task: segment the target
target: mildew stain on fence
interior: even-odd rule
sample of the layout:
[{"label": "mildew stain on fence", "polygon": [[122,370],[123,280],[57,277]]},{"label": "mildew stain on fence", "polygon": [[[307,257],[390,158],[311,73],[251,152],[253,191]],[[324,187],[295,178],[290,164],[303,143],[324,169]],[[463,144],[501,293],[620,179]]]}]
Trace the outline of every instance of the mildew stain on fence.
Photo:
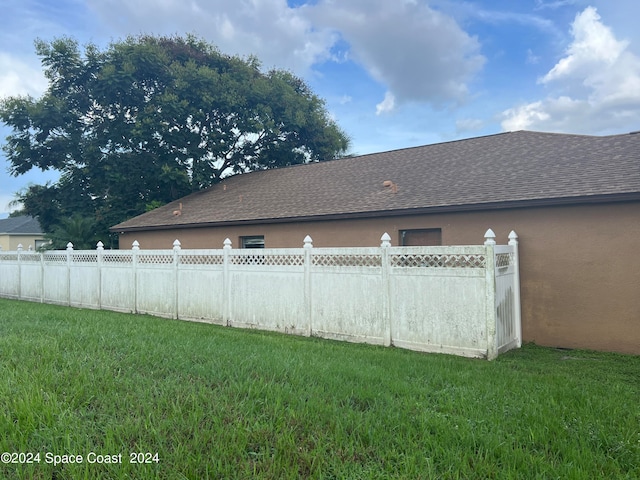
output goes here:
[{"label": "mildew stain on fence", "polygon": [[228,238],[221,250],[182,250],[178,240],[172,250],[142,250],[136,241],[131,251],[105,251],[100,243],[96,251],[75,251],[70,243],[66,251],[28,252],[0,252],[0,296],[31,301],[138,313],[242,327],[401,347],[422,351],[450,353],[492,359],[500,353],[521,345],[520,309],[517,235],[512,231],[508,245],[496,245],[494,233],[488,229],[483,245],[438,247],[391,247],[388,234],[382,235],[381,247],[359,248],[314,248],[310,237],[305,237],[303,249],[233,249]]}]

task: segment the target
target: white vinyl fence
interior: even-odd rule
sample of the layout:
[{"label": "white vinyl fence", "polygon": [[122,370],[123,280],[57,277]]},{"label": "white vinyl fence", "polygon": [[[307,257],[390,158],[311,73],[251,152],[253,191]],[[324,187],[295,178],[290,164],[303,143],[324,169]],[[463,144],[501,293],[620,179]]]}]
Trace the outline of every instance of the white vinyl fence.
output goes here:
[{"label": "white vinyl fence", "polygon": [[496,245],[494,233],[488,229],[484,245],[435,247],[391,247],[388,234],[383,235],[381,247],[363,248],[314,248],[310,237],[304,239],[304,247],[291,249],[232,249],[228,239],[223,248],[215,250],[182,250],[177,239],[172,250],[141,250],[135,241],[132,250],[104,250],[100,242],[96,251],[75,251],[70,243],[66,251],[29,252],[25,251],[0,252],[0,296],[37,302],[138,313],[242,327],[401,347],[420,351],[439,352],[492,359],[500,353],[521,346],[518,252],[517,234],[511,232],[508,245]]}]

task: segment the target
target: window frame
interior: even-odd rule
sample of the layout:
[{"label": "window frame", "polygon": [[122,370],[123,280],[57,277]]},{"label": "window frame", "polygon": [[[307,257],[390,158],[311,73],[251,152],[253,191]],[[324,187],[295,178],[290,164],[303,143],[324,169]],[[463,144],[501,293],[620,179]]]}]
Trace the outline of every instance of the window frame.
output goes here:
[{"label": "window frame", "polygon": [[424,233],[437,234],[438,238],[438,244],[423,244],[418,246],[443,246],[442,245],[442,228],[419,228],[415,229],[403,229],[398,231],[399,235],[399,246],[410,246],[405,244],[405,238],[408,233]]},{"label": "window frame", "polygon": [[239,236],[239,242],[240,248],[245,249],[265,249],[265,239],[264,235],[248,235],[246,236]]}]

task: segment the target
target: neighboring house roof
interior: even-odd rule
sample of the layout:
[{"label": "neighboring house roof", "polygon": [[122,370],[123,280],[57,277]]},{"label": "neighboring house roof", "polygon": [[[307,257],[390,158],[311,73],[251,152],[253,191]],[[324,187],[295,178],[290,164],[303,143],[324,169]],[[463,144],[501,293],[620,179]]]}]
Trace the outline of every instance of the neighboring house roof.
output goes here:
[{"label": "neighboring house roof", "polygon": [[593,136],[518,131],[323,162],[256,172],[229,177],[218,184],[114,226],[111,230],[120,232],[167,228],[311,220],[478,209],[622,200],[640,200],[640,134]]},{"label": "neighboring house roof", "polygon": [[36,218],[29,216],[20,216],[16,217],[11,217],[4,219],[0,219],[0,235],[42,235],[43,233],[39,223]]}]

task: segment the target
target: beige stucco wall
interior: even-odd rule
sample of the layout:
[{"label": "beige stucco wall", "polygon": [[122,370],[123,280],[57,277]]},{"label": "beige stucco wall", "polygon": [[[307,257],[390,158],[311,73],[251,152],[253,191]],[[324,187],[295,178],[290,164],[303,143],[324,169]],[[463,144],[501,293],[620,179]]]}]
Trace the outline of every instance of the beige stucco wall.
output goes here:
[{"label": "beige stucco wall", "polygon": [[21,244],[24,250],[28,250],[30,246],[32,250],[35,250],[35,241],[44,239],[43,235],[8,235],[0,235],[0,246],[3,251],[13,251],[17,250],[19,244]]},{"label": "beige stucco wall", "polygon": [[136,238],[144,249],[170,248],[177,237],[185,248],[221,248],[224,238],[229,237],[235,246],[239,245],[239,237],[246,235],[264,235],[267,248],[302,246],[304,237],[308,234],[313,238],[315,247],[344,246],[377,246],[384,231],[391,235],[393,245],[399,244],[399,230],[419,228],[441,228],[443,245],[481,244],[486,228],[492,228],[496,234],[498,243],[506,243],[509,232],[515,229],[520,239],[523,340],[549,346],[592,349],[640,354],[640,203],[626,203],[500,210],[340,221],[263,225],[220,228],[199,228],[123,234],[120,241],[121,248],[128,248]]}]

